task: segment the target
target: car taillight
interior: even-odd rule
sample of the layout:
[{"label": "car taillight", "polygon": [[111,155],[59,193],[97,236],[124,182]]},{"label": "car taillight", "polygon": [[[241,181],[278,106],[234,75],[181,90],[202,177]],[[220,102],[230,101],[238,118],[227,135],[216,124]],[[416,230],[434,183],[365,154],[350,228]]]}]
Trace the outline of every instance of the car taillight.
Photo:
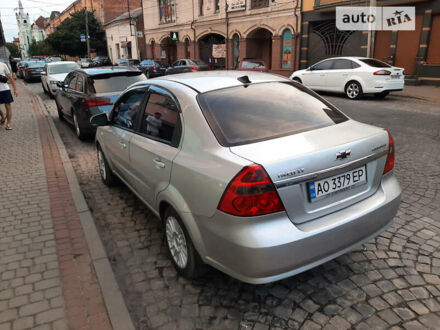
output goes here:
[{"label": "car taillight", "polygon": [[35,70],[31,68],[27,68],[26,71],[31,72],[29,71],[33,71]]},{"label": "car taillight", "polygon": [[94,107],[98,106],[109,105],[111,104],[111,100],[108,98],[92,98],[94,99],[89,99],[85,101],[87,107]]},{"label": "car taillight", "polygon": [[238,216],[256,216],[283,211],[284,207],[279,197],[271,180],[265,170],[260,165],[251,165],[243,168],[230,182],[223,195],[217,208],[226,213]]},{"label": "car taillight", "polygon": [[391,72],[387,70],[381,70],[374,72],[374,75],[391,75]]},{"label": "car taillight", "polygon": [[156,66],[153,66],[152,69],[154,71],[156,71]]},{"label": "car taillight", "polygon": [[197,68],[194,66],[190,66],[190,69],[193,71],[197,71]]},{"label": "car taillight", "polygon": [[388,134],[389,138],[389,144],[387,157],[383,174],[387,173],[388,172],[393,169],[394,165],[395,154],[395,150],[394,141],[392,136],[388,130],[386,130]]}]

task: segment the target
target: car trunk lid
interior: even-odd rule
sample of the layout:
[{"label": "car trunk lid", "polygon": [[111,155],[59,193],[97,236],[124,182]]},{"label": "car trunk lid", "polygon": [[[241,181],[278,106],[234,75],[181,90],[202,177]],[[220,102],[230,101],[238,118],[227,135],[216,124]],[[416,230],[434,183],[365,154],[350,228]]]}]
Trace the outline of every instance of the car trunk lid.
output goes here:
[{"label": "car trunk lid", "polygon": [[[388,135],[384,130],[350,120],[343,123],[314,130],[271,140],[243,145],[230,147],[231,151],[235,154],[264,167],[275,186],[291,221],[298,224],[315,219],[353,204],[373,194],[379,185],[382,176],[388,148]],[[343,175],[353,175],[351,180],[359,179],[355,185],[345,187],[341,184],[338,191],[316,198],[311,192],[311,185],[327,178],[337,177]],[[351,174],[354,170],[361,171],[355,174]],[[358,176],[362,172],[362,180]]]}]

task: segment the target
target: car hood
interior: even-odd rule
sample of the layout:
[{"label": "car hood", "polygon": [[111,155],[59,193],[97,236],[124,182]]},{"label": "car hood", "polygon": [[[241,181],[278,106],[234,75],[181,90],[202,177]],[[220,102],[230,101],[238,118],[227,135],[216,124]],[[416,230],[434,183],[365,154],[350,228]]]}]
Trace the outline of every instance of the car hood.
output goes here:
[{"label": "car hood", "polygon": [[50,81],[52,80],[57,81],[64,81],[64,80],[68,73],[62,73],[58,74],[52,74],[48,75],[48,80]]}]

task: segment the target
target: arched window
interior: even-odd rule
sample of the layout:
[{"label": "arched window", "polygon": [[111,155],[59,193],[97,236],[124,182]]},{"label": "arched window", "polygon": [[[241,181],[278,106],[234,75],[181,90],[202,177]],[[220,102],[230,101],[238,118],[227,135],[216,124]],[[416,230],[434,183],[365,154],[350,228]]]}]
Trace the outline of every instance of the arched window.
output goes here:
[{"label": "arched window", "polygon": [[153,39],[151,42],[151,49],[152,59],[155,59],[155,42]]},{"label": "arched window", "polygon": [[292,33],[289,29],[285,29],[283,33],[282,38],[282,54],[281,58],[282,62],[281,68],[291,68],[292,66],[293,53],[292,44]]},{"label": "arched window", "polygon": [[187,37],[184,42],[185,48],[185,58],[189,58],[191,57],[190,54],[190,41]]},{"label": "arched window", "polygon": [[238,34],[234,34],[233,39],[233,66],[235,70],[238,66],[239,61],[240,57],[240,51],[239,36]]}]

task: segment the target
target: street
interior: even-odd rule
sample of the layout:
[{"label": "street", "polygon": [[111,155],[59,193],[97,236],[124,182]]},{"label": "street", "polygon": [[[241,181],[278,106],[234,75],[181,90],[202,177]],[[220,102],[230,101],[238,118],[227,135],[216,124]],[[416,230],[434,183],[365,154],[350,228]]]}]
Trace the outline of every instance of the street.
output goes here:
[{"label": "street", "polygon": [[[396,164],[394,170],[403,190],[401,205],[392,227],[374,240],[339,258],[299,275],[277,282],[259,286],[242,283],[212,268],[199,280],[190,282],[178,276],[167,254],[161,224],[136,197],[123,184],[109,189],[102,183],[98,170],[94,141],[81,142],[75,135],[72,127],[58,119],[55,102],[43,93],[40,82],[26,85],[40,97],[52,116],[72,162],[83,192],[93,215],[130,313],[138,329],[160,328],[169,329],[215,328],[220,329],[279,329],[292,328],[317,329],[323,327],[327,329],[377,329],[395,326],[407,328],[439,328],[440,321],[440,105],[391,95],[382,101],[370,97],[356,102],[330,93],[323,96],[355,120],[389,129],[394,138],[396,146]],[[28,109],[15,109],[22,112]]]}]

